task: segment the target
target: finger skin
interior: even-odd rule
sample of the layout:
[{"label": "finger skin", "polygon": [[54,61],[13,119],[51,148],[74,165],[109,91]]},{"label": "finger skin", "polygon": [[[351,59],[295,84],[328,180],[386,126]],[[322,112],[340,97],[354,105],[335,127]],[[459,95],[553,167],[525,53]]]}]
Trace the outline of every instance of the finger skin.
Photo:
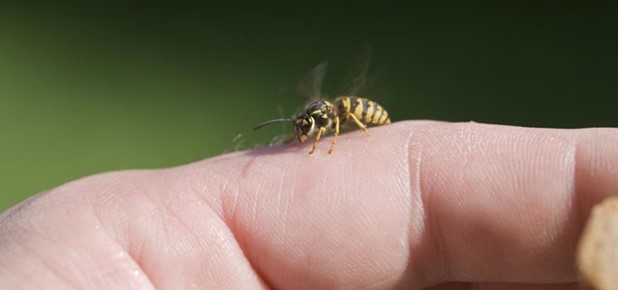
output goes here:
[{"label": "finger skin", "polygon": [[579,284],[575,283],[561,284],[554,284],[550,285],[546,284],[526,284],[504,283],[445,283],[431,287],[426,290],[494,290],[576,290],[581,289]]},{"label": "finger skin", "polygon": [[334,154],[327,154],[328,142],[320,143],[317,151],[309,157],[306,145],[291,145],[231,154],[171,169],[108,173],[72,182],[40,195],[0,215],[0,285],[28,288],[55,285],[94,288],[231,288],[319,289],[342,288],[406,288],[419,289],[445,281],[547,283],[574,282],[576,278],[573,256],[575,244],[592,205],[618,190],[618,182],[613,173],[618,171],[618,131],[614,129],[558,130],[523,128],[466,123],[402,122],[372,129],[369,139],[359,131],[341,135]]}]

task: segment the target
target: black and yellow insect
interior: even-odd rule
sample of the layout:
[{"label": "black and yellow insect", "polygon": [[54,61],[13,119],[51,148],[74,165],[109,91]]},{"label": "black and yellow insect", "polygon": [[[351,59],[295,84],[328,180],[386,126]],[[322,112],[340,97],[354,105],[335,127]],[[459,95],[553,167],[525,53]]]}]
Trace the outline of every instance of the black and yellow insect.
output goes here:
[{"label": "black and yellow insect", "polygon": [[293,119],[278,119],[267,121],[255,127],[255,130],[271,124],[283,122],[290,122],[294,125],[296,136],[301,144],[311,136],[315,135],[313,146],[309,154],[314,152],[321,137],[326,133],[334,132],[334,136],[331,143],[328,153],[332,153],[338,135],[340,131],[340,127],[350,119],[369,136],[367,126],[377,126],[391,123],[387,110],[383,108],[380,104],[366,98],[351,96],[344,96],[338,98],[332,103],[325,100],[316,100],[311,102],[300,112]]},{"label": "black and yellow insect", "polygon": [[367,127],[387,124],[391,122],[388,112],[378,103],[368,99],[356,96],[359,91],[367,84],[366,76],[369,64],[370,48],[365,44],[360,58],[356,61],[357,65],[348,76],[349,87],[345,89],[347,95],[336,98],[333,103],[326,101],[320,91],[322,82],[327,71],[328,63],[324,62],[319,64],[300,80],[297,86],[298,91],[311,98],[307,106],[292,118],[269,120],[253,128],[256,130],[268,125],[283,122],[289,122],[293,124],[296,136],[300,143],[305,142],[310,136],[316,136],[310,154],[314,153],[320,139],[324,134],[334,132],[334,135],[328,153],[332,153],[342,125],[351,119],[357,127],[361,129],[369,136]]}]

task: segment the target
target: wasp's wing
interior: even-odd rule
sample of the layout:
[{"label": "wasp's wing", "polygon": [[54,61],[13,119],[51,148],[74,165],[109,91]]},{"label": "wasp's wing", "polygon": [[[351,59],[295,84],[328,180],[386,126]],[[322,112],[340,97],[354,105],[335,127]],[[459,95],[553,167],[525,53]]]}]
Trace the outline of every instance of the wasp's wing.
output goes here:
[{"label": "wasp's wing", "polygon": [[328,68],[328,62],[322,62],[315,67],[300,79],[300,80],[297,84],[297,91],[303,95],[307,96],[311,101],[315,100],[321,97],[321,89],[324,78]]},{"label": "wasp's wing", "polygon": [[371,48],[368,43],[364,43],[359,54],[354,58],[352,63],[351,68],[343,80],[343,85],[340,92],[346,95],[350,95],[354,96],[363,91],[367,89],[368,83],[367,75],[371,59]]}]

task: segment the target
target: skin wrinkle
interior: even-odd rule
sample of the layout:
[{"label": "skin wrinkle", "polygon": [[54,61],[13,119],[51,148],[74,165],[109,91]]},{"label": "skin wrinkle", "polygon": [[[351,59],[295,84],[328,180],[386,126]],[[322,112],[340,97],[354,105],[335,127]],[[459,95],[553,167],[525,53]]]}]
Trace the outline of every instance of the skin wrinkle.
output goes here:
[{"label": "skin wrinkle", "polygon": [[[449,185],[465,185],[470,182],[470,166],[475,153],[482,141],[473,141],[478,139],[487,140],[487,130],[479,134],[477,128],[472,129],[469,127],[478,127],[479,123],[468,122],[455,124],[455,128],[448,124],[435,129],[441,132],[438,138],[432,140],[443,147],[446,140],[446,145],[456,144],[456,148],[440,148],[440,150],[458,150],[456,154],[446,159],[447,163],[457,163],[462,162],[462,166],[457,166],[458,170],[454,173],[454,178],[450,179],[448,175],[442,176],[436,173],[432,176],[421,176],[422,179],[432,179],[422,184],[434,184],[429,190],[424,191],[428,197],[427,202],[428,221],[430,231],[430,235],[437,262],[433,264],[433,271],[439,273],[434,275],[434,281],[443,281],[455,279],[461,279],[455,261],[457,257],[457,247],[453,247],[453,239],[449,239],[449,233],[447,229],[452,228],[450,220],[444,219],[442,214],[448,218],[450,214],[445,214],[439,207],[444,205],[445,200],[435,199],[441,196],[451,196],[449,203],[453,204],[454,209],[460,211],[468,211],[469,204],[466,200],[472,192],[465,192],[458,188],[455,192]],[[464,146],[458,146],[460,142],[454,142],[452,134],[443,135],[447,132],[451,134],[451,130],[457,130],[459,136],[465,136],[468,141]],[[429,166],[436,167],[430,161],[444,160],[445,156],[439,151],[429,157]],[[473,132],[477,135],[470,138]],[[484,150],[480,154],[485,155]]]},{"label": "skin wrinkle", "polygon": [[[433,231],[437,233],[435,240],[440,241],[440,239],[444,240],[444,231],[442,228],[442,223],[439,217],[439,213],[438,213],[432,209],[431,197],[428,197],[426,205],[430,213],[434,213],[429,215],[428,223],[429,225],[434,224],[439,229]],[[463,161],[461,160],[458,162],[468,162],[473,155],[467,156],[470,154],[464,151],[462,156]],[[496,136],[499,138],[495,138],[490,133],[489,135],[483,134],[482,138],[490,137],[497,141],[490,141],[493,142],[499,142],[498,144],[502,144],[497,140],[503,140],[502,136]],[[451,248],[450,246],[447,248],[443,246],[443,250],[438,250],[438,253],[447,253],[448,249]],[[472,177],[464,175],[465,176],[461,179],[464,184],[468,180]],[[433,191],[428,192],[426,189],[424,194],[428,194],[432,196]],[[467,144],[463,144],[464,148],[471,148]],[[463,130],[467,130],[468,125],[464,125]],[[457,185],[457,183],[453,183],[448,187],[452,187],[453,185]],[[507,189],[503,189],[507,191],[512,191],[512,189],[505,188]],[[453,192],[450,194],[455,194],[457,197],[457,192]],[[465,201],[464,204],[468,204],[471,202]],[[439,245],[442,243],[438,242],[435,244]],[[484,153],[480,155],[485,156]],[[456,206],[461,207],[460,204]],[[447,142],[451,142],[449,139]],[[435,181],[434,179],[434,184],[436,184]],[[441,160],[440,158],[436,160]],[[446,264],[451,264],[450,262]],[[490,170],[489,168],[486,170]],[[495,246],[492,247],[496,248]],[[444,202],[446,201],[441,201]],[[458,204],[460,203],[455,203]],[[497,241],[492,241],[495,242]],[[451,259],[446,259],[449,260]]]},{"label": "skin wrinkle", "polygon": [[[138,204],[140,209],[145,208],[143,201],[144,193],[140,190],[133,187],[131,182],[127,182],[127,180],[135,181],[141,173],[134,172],[137,174],[129,173],[129,176],[118,175],[123,178],[114,177],[111,182],[107,182],[111,185],[103,187],[106,191],[115,187],[115,191],[111,191],[107,194],[108,198],[98,196],[102,195],[97,191],[95,200],[91,202],[94,213],[94,217],[99,221],[100,225],[114,236],[121,247],[124,247],[142,271],[143,272],[142,266],[137,264],[141,255],[136,255],[136,253],[131,253],[130,249],[132,249],[134,239],[131,239],[132,233],[133,225],[138,224],[143,220],[150,220],[150,217],[158,211],[151,206],[148,206],[148,214],[140,214],[140,219],[137,220],[129,217],[126,208],[132,204]],[[130,223],[124,224],[122,229],[117,226],[111,225],[106,226],[103,222],[103,214],[118,219],[127,219]],[[100,178],[103,176],[110,176],[116,173],[105,173],[101,175],[94,176],[94,178]]]},{"label": "skin wrinkle", "polygon": [[[161,281],[157,282],[150,278],[157,272],[153,273],[153,269],[151,269],[152,265],[149,268],[144,265],[146,258],[142,258],[148,255],[143,255],[143,251],[148,247],[145,246],[146,242],[142,242],[138,249],[140,249],[140,254],[136,256],[141,258],[136,260],[139,267],[146,276],[155,289],[161,289],[160,285]],[[140,195],[146,198],[150,203],[155,205],[157,204],[150,195],[145,192],[141,192]],[[159,217],[162,217],[161,212],[158,208],[155,213],[155,211],[150,212],[150,214],[155,214]],[[134,256],[130,247],[129,249],[128,247],[130,256]],[[165,230],[165,226],[161,226],[163,227],[156,227],[161,230]],[[135,228],[135,225],[130,225],[130,228]],[[134,240],[129,238],[128,240]],[[150,217],[148,220],[151,221]],[[158,234],[154,236],[158,236]],[[152,262],[149,263],[152,264]]]},{"label": "skin wrinkle", "polygon": [[[193,179],[188,182],[202,185],[198,191],[198,195],[200,195],[202,200],[208,204],[212,202],[216,205],[210,207],[230,229],[234,228],[233,218],[236,214],[240,192],[238,186],[229,182],[232,180],[242,178],[234,168],[238,166],[244,169],[247,164],[246,159],[242,158],[238,158],[237,153],[233,153],[215,158],[214,162],[209,162],[200,167],[202,163],[198,163],[193,166],[197,168],[190,168],[186,171],[194,172]],[[235,156],[241,161],[233,161],[228,170],[221,171],[219,166],[221,162],[229,159],[229,156]],[[231,193],[232,199],[231,206],[228,202]],[[202,183],[203,179],[211,182],[209,183]]]},{"label": "skin wrinkle", "polygon": [[[147,276],[142,266],[134,256],[126,249],[130,248],[123,248],[120,244],[117,239],[113,239],[109,232],[107,228],[103,226],[103,223],[101,219],[101,213],[102,207],[96,205],[109,202],[112,194],[106,194],[110,197],[106,198],[103,198],[97,202],[93,203],[92,206],[94,215],[93,216],[97,223],[97,227],[101,228],[103,233],[108,241],[113,244],[114,247],[121,249],[121,253],[129,257],[127,263],[131,265],[126,268],[132,268],[134,272],[136,270],[141,273],[143,277],[140,282],[137,278],[135,282],[136,282],[149,289],[155,289],[154,285],[148,274]],[[111,187],[112,189],[112,184],[110,184],[103,189],[103,193],[107,192]],[[120,206],[116,202],[113,209],[115,210]],[[141,284],[145,282],[145,285]]]},{"label": "skin wrinkle", "polygon": [[[135,258],[136,262],[144,274],[146,275],[142,262],[145,256],[147,256],[145,252],[146,247],[144,246],[147,242],[147,239],[145,239],[143,233],[143,229],[139,225],[143,223],[143,220],[147,220],[149,224],[152,223],[154,215],[154,218],[158,217],[156,210],[150,210],[146,215],[142,215],[139,219],[129,219],[126,228],[127,233],[126,236],[125,247],[130,256]],[[151,281],[152,284],[154,288],[154,283]]]},{"label": "skin wrinkle", "polygon": [[239,234],[237,230],[232,230],[237,227],[235,226],[236,222],[236,218],[233,218],[233,222],[226,221],[226,223],[232,234],[241,251],[244,258],[250,267],[254,275],[256,276],[260,283],[268,289],[273,289],[270,287],[271,283],[259,267],[254,261],[254,259],[250,259],[247,250],[247,244],[246,240],[243,236]]},{"label": "skin wrinkle", "polygon": [[[213,224],[209,232],[214,231],[216,237],[222,246],[221,250],[225,252],[223,256],[219,256],[216,258],[224,263],[229,263],[230,258],[233,258],[236,249],[238,245],[234,239],[230,239],[229,236],[233,236],[230,232],[230,229],[226,227],[222,228],[218,227],[218,225]],[[236,279],[237,276],[243,273],[239,266],[243,261],[236,260],[232,262],[237,266],[235,270],[230,273],[227,277],[225,277],[226,284],[229,284]],[[249,264],[245,257],[245,263]],[[214,280],[217,277],[210,277]],[[225,232],[229,233],[228,237]],[[219,222],[223,223],[220,219]],[[253,272],[253,269],[250,271]]]},{"label": "skin wrinkle", "polygon": [[[407,228],[409,237],[408,240],[407,251],[408,259],[412,259],[411,252],[411,240],[414,234],[417,234],[415,245],[422,243],[422,240],[427,233],[426,222],[427,224],[427,213],[423,199],[423,192],[421,187],[422,163],[422,144],[414,139],[415,135],[415,131],[411,129],[405,140],[405,150],[407,154],[406,158],[407,166],[405,166],[408,179],[407,187],[408,211],[408,226]],[[415,262],[408,261],[408,271],[416,271],[418,278],[421,284],[427,283],[425,281],[429,279],[419,258]],[[414,217],[420,217],[420,220],[416,220],[416,226],[413,225],[415,222],[412,218],[414,209],[419,211]],[[412,155],[411,150],[414,148],[418,148],[417,154]],[[412,176],[412,165],[415,169]],[[413,202],[418,203],[414,207]],[[413,228],[419,228],[415,232]],[[412,160],[412,156],[415,156],[414,161]],[[411,146],[413,144],[418,146]]]},{"label": "skin wrinkle", "polygon": [[[217,218],[219,223],[226,225],[226,229],[230,232],[231,236],[233,236],[231,229],[224,219],[222,211],[222,207],[219,202],[215,203],[211,202],[204,198],[204,194],[190,190],[196,198],[200,201],[200,205],[205,205]],[[171,210],[168,203],[178,200],[176,197],[177,193],[172,193],[168,198],[167,202],[165,203],[165,207],[181,225],[186,228],[191,228],[186,223],[179,218],[175,211]],[[201,241],[200,237],[194,230],[189,229],[189,233],[198,241]],[[224,179],[224,183],[221,192],[225,192],[226,189],[229,183],[229,179]],[[219,205],[219,210],[216,210],[212,207],[215,205]],[[198,243],[202,246],[207,246],[206,244]],[[219,236],[220,236],[220,232],[217,232]],[[218,199],[220,202],[221,198]]]},{"label": "skin wrinkle", "polygon": [[[556,160],[560,173],[560,178],[556,179],[561,181],[555,185],[559,193],[556,198],[549,201],[545,201],[545,205],[542,209],[535,213],[539,217],[535,226],[550,225],[549,229],[545,231],[540,231],[538,238],[534,240],[534,244],[541,245],[538,247],[550,247],[558,241],[574,241],[570,243],[560,243],[566,252],[571,252],[574,256],[575,242],[579,234],[577,229],[580,228],[577,215],[574,206],[574,198],[576,195],[574,183],[576,167],[575,155],[577,150],[577,136],[571,136],[567,138],[561,132],[556,132],[549,138],[548,142],[556,143],[561,150],[557,152]],[[556,266],[559,276],[568,277],[575,275],[576,271],[571,265],[572,260],[569,256],[564,256]],[[548,216],[544,216],[544,212],[553,210],[558,214]],[[542,269],[542,265],[537,265],[540,272]],[[538,253],[540,256],[544,253]]]},{"label": "skin wrinkle", "polygon": [[[584,221],[581,216],[581,206],[578,201],[577,174],[577,169],[578,165],[577,160],[577,154],[581,136],[578,131],[576,136],[573,137],[568,144],[568,151],[565,157],[566,161],[565,163],[569,168],[569,179],[566,187],[567,193],[563,201],[565,208],[565,212],[570,213],[565,216],[559,217],[561,223],[568,225],[569,222],[575,225],[574,236],[580,236],[580,233],[584,226]],[[564,276],[568,276],[568,274],[574,270],[569,270],[568,263],[569,258],[564,258],[567,260],[561,270],[565,272]],[[577,247],[574,243],[573,248]]]},{"label": "skin wrinkle", "polygon": [[[238,177],[234,168],[239,166],[243,168],[247,166],[246,159],[242,158],[238,161],[234,161],[229,167],[231,169],[226,171],[233,176],[227,178],[223,175],[214,182],[216,184],[223,182],[220,190],[206,190],[200,193],[205,195],[212,193],[218,201],[217,203],[220,210],[219,215],[220,222],[224,225],[226,230],[229,231],[232,240],[227,242],[235,243],[246,264],[250,267],[250,270],[257,282],[265,289],[270,289],[269,284],[248,256],[246,250],[247,249],[246,240],[237,230],[236,221],[237,210],[239,203],[239,198],[241,191],[237,185],[230,186],[230,180]],[[217,171],[218,166],[205,166],[207,167],[196,171],[206,172],[210,174]],[[231,193],[233,198],[229,199],[224,198]],[[229,204],[228,200],[231,200],[231,207]],[[218,189],[218,186],[213,187]]]},{"label": "skin wrinkle", "polygon": [[583,230],[585,222],[588,218],[586,214],[585,206],[589,206],[585,201],[585,196],[586,191],[581,187],[580,187],[582,175],[580,170],[582,166],[579,164],[583,164],[579,160],[582,154],[581,149],[582,140],[583,133],[582,135],[580,130],[578,133],[572,146],[574,151],[573,158],[573,168],[572,187],[572,191],[569,196],[572,203],[572,212],[574,212],[573,217],[575,221],[576,227],[580,229],[580,233],[582,229]]},{"label": "skin wrinkle", "polygon": [[[152,203],[159,206],[159,214],[160,226],[157,231],[153,236],[158,237],[169,237],[168,239],[174,238],[174,240],[179,238],[172,229],[175,227],[170,227],[171,221],[163,217],[169,217],[188,231],[187,224],[183,223],[168,206],[166,202],[157,202],[148,194],[143,194],[150,199]],[[149,276],[160,277],[161,271],[165,270],[165,266],[160,264],[156,258],[148,262],[151,266],[148,272]],[[179,247],[168,246],[163,248],[165,254],[165,258],[170,259],[178,254]],[[185,230],[180,238],[180,240],[187,241],[197,238],[193,232],[189,232],[193,238],[188,238]],[[162,288],[163,284],[169,286],[169,280],[158,281],[158,284],[154,284],[156,288]],[[149,244],[151,248],[153,244],[144,243],[147,245],[145,249]],[[176,261],[176,259],[172,259],[172,263]],[[185,248],[180,251],[186,250]]]},{"label": "skin wrinkle", "polygon": [[[182,226],[185,230],[182,231],[182,236],[166,234],[167,237],[176,237],[186,241],[189,247],[180,249],[173,247],[171,257],[176,257],[178,254],[183,255],[189,254],[190,256],[194,252],[209,252],[207,243],[202,242],[201,235],[196,233],[193,229],[192,225],[188,224],[179,216],[177,211],[172,208],[176,203],[187,204],[192,204],[192,198],[183,198],[190,196],[177,194],[178,190],[168,189],[172,191],[161,203],[157,203],[167,212],[162,214],[172,218],[177,224]],[[226,264],[226,257],[234,256],[236,247],[234,238],[222,238],[223,231],[229,230],[228,226],[222,227],[219,225],[225,225],[225,223],[217,213],[211,208],[212,204],[207,202],[206,207],[210,218],[213,218],[205,225],[209,228],[208,233],[214,232],[215,236],[219,237],[217,244],[226,254],[222,256],[218,254],[212,257]],[[201,196],[195,192],[191,196],[195,197],[198,201],[203,200]],[[204,283],[203,278],[196,282]],[[165,231],[169,226],[162,226]],[[238,275],[238,270],[232,273]],[[199,267],[192,269],[199,271]],[[166,221],[165,225],[171,224]],[[177,231],[176,226],[173,231]],[[229,236],[234,236],[231,232]]]},{"label": "skin wrinkle", "polygon": [[[403,151],[398,155],[406,157],[400,162],[391,163],[396,169],[401,167],[406,174],[403,176],[408,178],[397,178],[393,184],[393,188],[398,188],[396,196],[390,196],[387,201],[393,203],[397,208],[403,214],[405,222],[401,226],[400,236],[398,240],[400,241],[399,246],[401,250],[401,256],[409,257],[410,248],[411,230],[412,219],[410,218],[412,209],[411,203],[412,199],[411,197],[412,193],[410,181],[410,147],[407,141],[413,133],[411,130],[408,135],[408,139],[404,139],[402,145],[396,149]],[[360,289],[383,289],[386,287],[390,288],[394,287],[396,288],[401,287],[407,282],[406,272],[411,271],[409,265],[410,259],[408,258],[401,268],[394,271],[387,272],[377,276],[373,281],[368,281]],[[391,259],[394,263],[398,262],[396,257],[385,257],[387,264]],[[394,137],[389,135],[381,138],[386,139]],[[351,286],[351,289],[355,289],[360,288],[357,286]],[[382,160],[376,160],[378,163]],[[379,231],[378,227],[375,231]],[[382,264],[385,262],[379,262]]]},{"label": "skin wrinkle", "polygon": [[[150,278],[143,270],[136,260],[116,241],[112,239],[108,232],[101,226],[100,228],[103,233],[104,237],[108,242],[107,248],[112,247],[118,251],[112,251],[114,259],[110,262],[121,265],[116,269],[112,269],[112,271],[116,271],[120,270],[118,273],[124,274],[130,277],[131,281],[127,282],[136,288],[143,289],[145,288],[150,289],[155,289]],[[96,275],[96,271],[95,273],[89,273]]]},{"label": "skin wrinkle", "polygon": [[[239,230],[240,228],[238,223],[239,215],[238,207],[240,203],[239,196],[240,198],[243,191],[242,186],[235,185],[234,188],[231,209],[229,203],[225,197],[228,191],[220,191],[221,199],[220,197],[222,211],[223,221],[230,231],[234,239],[238,245],[244,258],[250,267],[253,273],[264,288],[269,289],[273,289],[271,281],[265,274],[258,264],[256,259],[252,259],[249,252],[246,235],[250,234]],[[250,156],[244,156],[240,159],[244,161],[240,166],[242,169],[239,177],[240,181],[246,178],[258,155]],[[259,193],[259,187],[256,191],[256,195]],[[248,193],[244,193],[244,197],[248,195]],[[253,212],[255,213],[255,207]]]},{"label": "skin wrinkle", "polygon": [[[224,182],[221,189],[221,194],[225,194],[228,190],[228,186],[230,182],[230,179],[225,178],[223,182]],[[234,200],[232,204],[232,216],[235,211],[235,209],[237,205],[238,191],[235,191]],[[223,220],[225,220],[225,216],[222,202],[221,199],[223,198],[219,198],[221,205],[220,204],[221,211],[220,218]]]},{"label": "skin wrinkle", "polygon": [[[548,159],[552,164],[560,166],[555,167],[560,169],[561,175],[555,180],[560,180],[560,185],[550,186],[556,193],[551,195],[560,198],[556,201],[561,204],[558,209],[552,206],[553,215],[547,218],[556,218],[556,216],[562,216],[563,208],[568,207],[564,203],[564,199],[569,195],[574,194],[569,189],[569,185],[564,183],[571,183],[573,178],[568,174],[569,170],[574,170],[568,168],[576,168],[574,164],[566,166],[567,170],[562,170],[565,168],[564,157],[559,156],[568,156],[569,153],[556,153],[553,158]],[[581,223],[569,221],[558,224],[552,223],[551,220],[546,221],[551,225],[548,229],[554,231],[559,230],[560,232],[567,231],[564,233],[559,233],[562,240],[574,241],[577,237],[573,232],[577,232],[578,226],[573,226]],[[573,271],[573,267],[570,266],[561,271],[563,277],[570,277]],[[560,146],[560,151],[565,152],[572,151],[571,146]],[[550,206],[550,202],[545,206],[541,205],[541,207],[533,208],[535,210],[542,212],[541,210]],[[565,263],[561,263],[559,267],[565,267],[572,264],[569,260]],[[561,247],[567,250],[571,250],[565,244],[560,243]],[[538,249],[545,247],[535,242],[534,243]],[[581,204],[581,202],[574,201],[573,203]],[[535,264],[535,266],[541,266],[541,264]],[[563,131],[551,131],[554,132],[565,132]],[[556,240],[558,238],[552,238],[552,240]],[[582,195],[582,191],[578,191]],[[543,154],[543,151],[538,152]],[[540,192],[537,194],[544,194]],[[573,215],[566,215],[570,217]]]},{"label": "skin wrinkle", "polygon": [[[189,233],[189,236],[183,235],[183,239],[190,238],[192,243],[190,244],[197,244],[201,246],[205,246],[205,244],[199,242],[200,240],[200,235],[195,232],[193,228],[184,221],[182,219],[175,210],[170,209],[170,203],[174,201],[174,200],[178,194],[172,193],[168,195],[166,202],[160,203],[160,204],[167,213],[167,215],[173,219],[177,224],[181,226],[185,229],[185,233]],[[215,212],[208,206],[207,206],[210,211]]]},{"label": "skin wrinkle", "polygon": [[[387,200],[402,213],[404,221],[398,234],[398,238],[401,255],[406,257],[405,262],[399,270],[382,274],[382,277],[378,276],[376,281],[371,284],[375,286],[382,285],[389,285],[389,288],[400,283],[407,270],[405,265],[409,264],[410,250],[410,229],[412,221],[412,208],[411,204],[412,200],[412,195],[410,179],[410,139],[413,133],[411,129],[407,137],[403,139],[404,143],[397,146],[397,150],[402,152],[397,155],[405,156],[405,158],[397,160],[398,162],[392,164],[397,168],[403,169],[406,178],[397,178],[393,185],[399,194],[392,196]],[[388,257],[394,263],[398,262],[396,257]],[[396,138],[398,137],[389,135],[384,137],[386,139]]]},{"label": "skin wrinkle", "polygon": [[[581,228],[590,215],[593,205],[599,202],[605,197],[618,194],[615,192],[609,192],[605,190],[599,190],[599,187],[604,188],[615,188],[615,184],[608,184],[608,182],[617,180],[613,176],[611,181],[604,179],[604,172],[616,172],[618,169],[616,165],[618,160],[618,156],[606,155],[597,156],[603,148],[602,144],[617,144],[618,142],[616,135],[607,135],[608,132],[600,128],[582,130],[578,132],[578,141],[576,157],[576,162],[579,166],[576,167],[575,185],[578,193],[575,197],[575,201],[578,205],[578,217],[580,228]],[[590,142],[591,138],[597,142],[594,143]],[[613,162],[611,165],[604,162]],[[601,144],[597,143],[601,140]]]},{"label": "skin wrinkle", "polygon": [[[577,155],[580,131],[576,131],[575,135],[568,138],[564,137],[563,130],[555,138],[562,144],[565,151],[561,160],[560,168],[565,169],[562,173],[564,180],[560,186],[564,193],[560,195],[557,201],[563,214],[554,216],[550,216],[548,222],[553,225],[556,225],[556,230],[552,232],[551,241],[572,241],[564,244],[567,252],[574,253],[570,256],[574,256],[575,251],[578,238],[583,227],[583,221],[578,213],[577,204],[576,178],[577,166]],[[561,263],[557,263],[562,277],[569,277],[576,275],[577,271],[573,266],[571,257],[564,256]],[[564,278],[563,281],[568,281]]]},{"label": "skin wrinkle", "polygon": [[253,203],[251,211],[252,218],[250,219],[254,221],[257,220],[257,215],[258,209],[259,197],[264,193],[260,193],[263,191],[261,191],[262,183],[259,183],[256,187],[254,192],[255,198],[253,199]]},{"label": "skin wrinkle", "polygon": [[[451,275],[452,270],[450,266],[448,250],[441,225],[437,210],[432,210],[433,202],[433,197],[436,193],[430,185],[439,183],[444,181],[437,179],[438,175],[428,175],[424,169],[424,162],[419,162],[418,167],[418,188],[419,200],[422,205],[423,211],[423,227],[422,238],[424,239],[419,246],[426,251],[417,258],[416,265],[416,275],[423,284],[434,283],[448,279]],[[437,144],[430,144],[425,141],[433,139],[428,137],[444,136],[442,125],[445,123],[434,124],[435,126],[429,126],[418,131],[425,132],[424,139],[417,139],[416,143],[422,148],[423,156],[427,156],[425,148],[422,144],[428,144],[430,149]],[[429,157],[423,157],[422,160],[426,160]],[[433,179],[433,183],[427,180]],[[415,136],[411,135],[412,139]],[[417,283],[412,284],[417,286]],[[425,267],[429,265],[432,267]]]},{"label": "skin wrinkle", "polygon": [[[588,187],[580,187],[579,183],[580,184],[586,184],[590,181],[591,177],[591,173],[587,172],[588,167],[594,168],[596,160],[587,156],[588,150],[586,150],[589,145],[585,140],[581,140],[579,144],[577,151],[577,163],[583,165],[576,169],[577,171],[576,176],[577,180],[576,182],[579,194],[575,195],[575,199],[579,202],[580,206],[580,214],[579,214],[582,219],[586,219],[590,215],[590,211],[593,204],[597,202],[597,198],[592,190]],[[581,182],[578,181],[581,179]]]},{"label": "skin wrinkle", "polygon": [[[123,265],[115,269],[118,273],[128,274],[134,285],[138,285],[153,288],[151,279],[147,275],[135,276],[128,273],[137,269],[142,273],[144,272],[140,264],[122,246],[117,239],[113,239],[112,234],[109,228],[104,226],[101,218],[102,210],[102,206],[98,206],[100,200],[111,206],[114,210],[118,208],[118,203],[112,202],[117,196],[110,190],[115,188],[114,182],[95,182],[97,189],[92,192],[96,192],[94,201],[90,201],[86,198],[87,194],[79,194],[84,204],[89,205],[92,218],[94,219],[94,228],[99,229],[97,233],[103,236],[98,240],[103,240],[107,242],[106,248],[114,247],[112,251],[105,251],[106,256],[111,255],[114,257],[110,262],[116,264],[120,263]],[[112,173],[104,175],[108,177],[111,176],[117,181],[124,181],[122,175],[115,175]],[[125,254],[124,258],[118,259],[116,255],[120,252]],[[106,197],[101,198],[101,195],[106,195]],[[98,207],[98,211],[95,209]]]}]

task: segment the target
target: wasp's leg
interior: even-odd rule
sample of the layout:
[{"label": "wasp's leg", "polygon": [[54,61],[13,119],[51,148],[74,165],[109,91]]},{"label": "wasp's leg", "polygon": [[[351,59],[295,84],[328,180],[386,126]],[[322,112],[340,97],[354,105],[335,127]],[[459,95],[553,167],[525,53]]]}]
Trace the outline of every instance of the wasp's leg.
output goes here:
[{"label": "wasp's leg", "polygon": [[357,117],[353,114],[348,115],[353,119],[353,120],[359,127],[360,128],[364,131],[367,136],[369,136],[369,134],[366,126],[359,121]]},{"label": "wasp's leg", "polygon": [[317,133],[314,141],[313,146],[309,154],[313,154],[313,153],[316,149],[318,141],[319,141],[322,134],[326,129],[325,127],[320,127]]},{"label": "wasp's leg", "polygon": [[335,117],[335,128],[334,137],[331,143],[330,149],[329,149],[328,153],[331,154],[334,148],[336,141],[338,134],[339,136],[339,132],[340,126],[339,117]]}]

